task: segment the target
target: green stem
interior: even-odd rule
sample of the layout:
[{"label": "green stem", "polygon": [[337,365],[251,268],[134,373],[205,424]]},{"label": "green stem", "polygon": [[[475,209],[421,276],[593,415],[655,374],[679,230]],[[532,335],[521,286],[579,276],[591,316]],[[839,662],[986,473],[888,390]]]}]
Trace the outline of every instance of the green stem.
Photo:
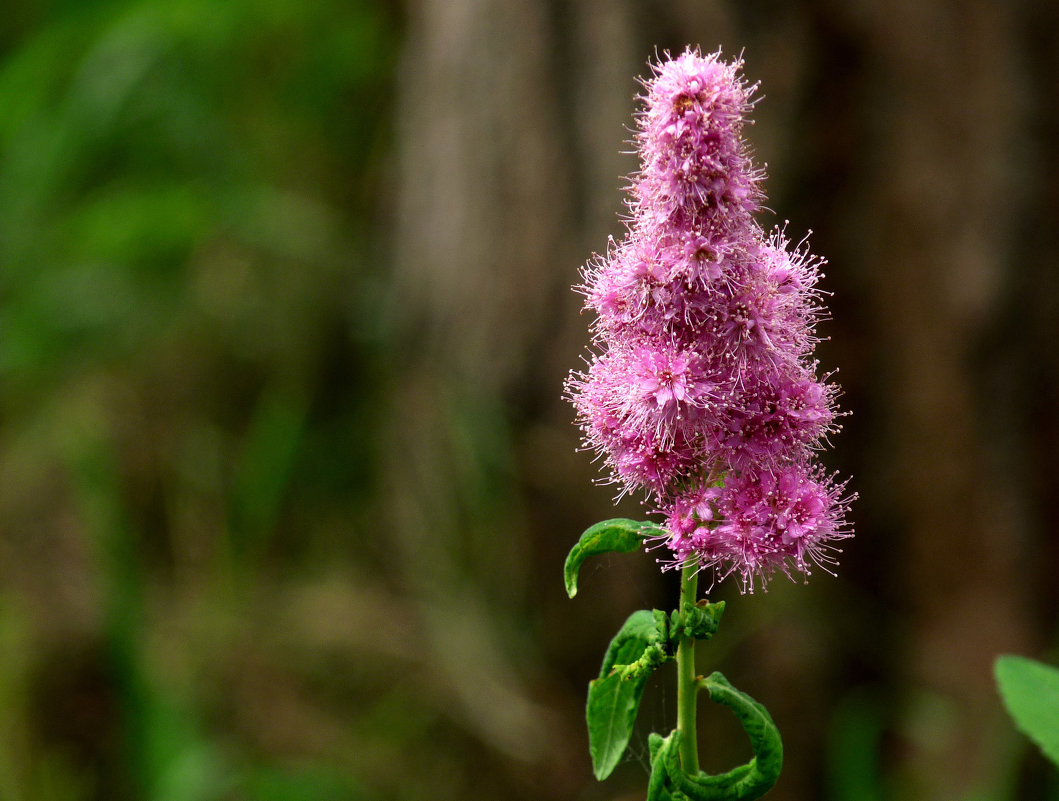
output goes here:
[{"label": "green stem", "polygon": [[[678,677],[677,696],[677,728],[682,734],[680,749],[681,766],[686,774],[695,776],[699,773],[696,724],[696,703],[697,693],[695,667],[694,637],[680,637],[676,656]],[[697,600],[697,572],[698,566],[693,564],[683,567],[681,580],[680,607],[681,613],[687,605],[694,606]]]}]

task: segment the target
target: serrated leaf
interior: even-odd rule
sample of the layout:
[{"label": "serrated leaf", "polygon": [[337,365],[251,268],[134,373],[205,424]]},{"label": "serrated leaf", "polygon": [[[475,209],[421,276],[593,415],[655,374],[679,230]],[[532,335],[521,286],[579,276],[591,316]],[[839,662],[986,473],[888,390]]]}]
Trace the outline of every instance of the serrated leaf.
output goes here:
[{"label": "serrated leaf", "polygon": [[1024,657],[1005,655],[996,660],[995,673],[1001,697],[1007,710],[1014,720],[1018,729],[1035,742],[1052,762],[1059,766],[1059,669]]},{"label": "serrated leaf", "polygon": [[623,678],[621,673],[614,671],[615,666],[632,664],[651,647],[666,643],[665,614],[655,611],[641,610],[631,614],[608,647],[599,677],[590,683],[586,711],[589,739],[589,749],[596,778],[602,780],[609,776],[620,761],[630,738],[643,690],[650,672]]},{"label": "serrated leaf", "polygon": [[650,522],[639,522],[629,519],[618,518],[597,523],[586,530],[569,553],[564,566],[564,575],[566,590],[571,599],[577,594],[578,573],[581,565],[588,557],[610,552],[629,553],[637,550],[641,547],[644,537],[659,534],[663,531],[658,525]]}]

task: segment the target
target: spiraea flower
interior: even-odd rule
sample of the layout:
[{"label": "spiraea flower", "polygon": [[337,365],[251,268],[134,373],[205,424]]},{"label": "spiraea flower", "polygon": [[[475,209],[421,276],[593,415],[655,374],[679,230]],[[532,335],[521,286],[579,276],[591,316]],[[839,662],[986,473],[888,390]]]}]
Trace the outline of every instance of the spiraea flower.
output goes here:
[{"label": "spiraea flower", "polygon": [[846,484],[823,471],[816,458],[823,442],[837,429],[836,384],[817,374],[815,325],[825,312],[817,285],[824,260],[811,254],[804,240],[793,247],[782,230],[766,232],[756,219],[763,200],[763,171],[756,166],[743,136],[756,89],[741,77],[742,63],[690,50],[652,66],[652,76],[645,81],[635,140],[642,164],[628,186],[628,234],[584,267],[580,291],[595,318],[593,347],[586,370],[571,373],[565,388],[575,406],[586,446],[599,454],[621,492],[641,490],[654,511],[664,517],[670,566],[694,564],[713,569],[718,577],[735,574],[750,592],[777,571],[789,575],[833,566],[838,541],[850,536]]},{"label": "spiraea flower", "polygon": [[764,174],[753,166],[741,133],[756,87],[746,85],[739,76],[740,62],[725,64],[715,56],[704,59],[691,50],[656,67],[654,77],[645,83],[646,95],[637,138],[642,158],[642,169],[633,189],[634,200],[644,205],[648,216],[663,225],[681,215],[702,223],[710,220],[719,226],[748,224],[747,217],[757,210],[762,195],[759,186]]}]

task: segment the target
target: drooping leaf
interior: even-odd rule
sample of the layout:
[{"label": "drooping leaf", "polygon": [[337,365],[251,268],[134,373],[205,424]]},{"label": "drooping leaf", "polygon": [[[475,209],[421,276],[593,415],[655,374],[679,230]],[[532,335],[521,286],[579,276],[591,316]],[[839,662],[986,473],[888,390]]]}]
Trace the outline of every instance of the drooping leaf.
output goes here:
[{"label": "drooping leaf", "polygon": [[601,781],[611,774],[619,762],[628,743],[645,681],[636,680],[624,680],[617,673],[603,678],[597,679],[590,683],[586,713],[589,735],[589,749],[596,778]]},{"label": "drooping leaf", "polygon": [[1014,720],[1018,729],[1035,742],[1052,762],[1059,766],[1059,669],[1027,658],[1004,654],[995,661],[995,673],[1001,697],[1007,710]]},{"label": "drooping leaf", "polygon": [[[630,738],[644,687],[652,669],[666,659],[664,650],[667,639],[665,614],[658,611],[639,610],[627,619],[607,650],[599,677],[590,683],[586,711],[590,753],[596,778],[602,780],[609,776],[620,761]],[[650,660],[650,667],[625,674],[616,668],[635,663],[649,652],[659,654],[658,660]]]},{"label": "drooping leaf", "polygon": [[578,571],[581,565],[588,557],[610,552],[628,553],[638,550],[641,546],[645,537],[661,534],[663,530],[656,524],[649,522],[639,522],[629,519],[618,518],[597,523],[586,530],[569,553],[564,566],[564,576],[566,589],[569,597],[573,598],[577,592]]}]

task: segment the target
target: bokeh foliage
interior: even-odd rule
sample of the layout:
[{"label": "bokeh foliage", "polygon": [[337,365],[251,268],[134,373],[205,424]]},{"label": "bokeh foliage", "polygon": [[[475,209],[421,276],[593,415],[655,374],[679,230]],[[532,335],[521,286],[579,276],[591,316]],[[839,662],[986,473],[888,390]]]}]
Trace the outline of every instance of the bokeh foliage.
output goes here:
[{"label": "bokeh foliage", "polygon": [[0,578],[0,796],[17,801],[102,798],[209,799],[332,799],[365,797],[355,760],[340,758],[358,734],[349,700],[320,697],[341,691],[326,653],[302,660],[301,620],[275,620],[281,589],[296,593],[303,575],[317,576],[364,539],[371,508],[383,304],[368,233],[386,206],[382,172],[400,20],[380,3],[114,0],[100,3],[14,3],[0,35],[0,456]]},{"label": "bokeh foliage", "polygon": [[[1057,774],[1004,719],[988,667],[997,650],[1039,655],[1055,640],[1059,362],[1056,358],[1057,61],[1055,4],[1040,0],[873,4],[597,0],[316,0],[10,0],[0,20],[0,798],[21,801],[274,799],[595,800],[642,793],[649,767],[647,732],[672,726],[670,676],[649,680],[628,755],[606,783],[595,783],[585,751],[584,692],[611,634],[634,608],[671,606],[677,583],[638,555],[593,559],[572,602],[562,591],[561,561],[585,525],[616,514],[643,516],[635,497],[616,509],[577,439],[560,387],[588,338],[571,285],[587,256],[620,230],[620,177],[635,167],[620,151],[645,60],[655,48],[745,51],[748,77],[764,84],[751,139],[769,168],[769,194],[793,236],[813,226],[813,248],[830,259],[823,369],[840,366],[847,418],[833,457],[861,495],[840,574],[746,598],[721,585],[710,597],[731,601],[724,630],[699,656],[703,674],[718,668],[767,705],[790,748],[773,799],[1059,799]],[[703,767],[714,772],[749,757],[739,724],[711,714],[700,719]]]}]

